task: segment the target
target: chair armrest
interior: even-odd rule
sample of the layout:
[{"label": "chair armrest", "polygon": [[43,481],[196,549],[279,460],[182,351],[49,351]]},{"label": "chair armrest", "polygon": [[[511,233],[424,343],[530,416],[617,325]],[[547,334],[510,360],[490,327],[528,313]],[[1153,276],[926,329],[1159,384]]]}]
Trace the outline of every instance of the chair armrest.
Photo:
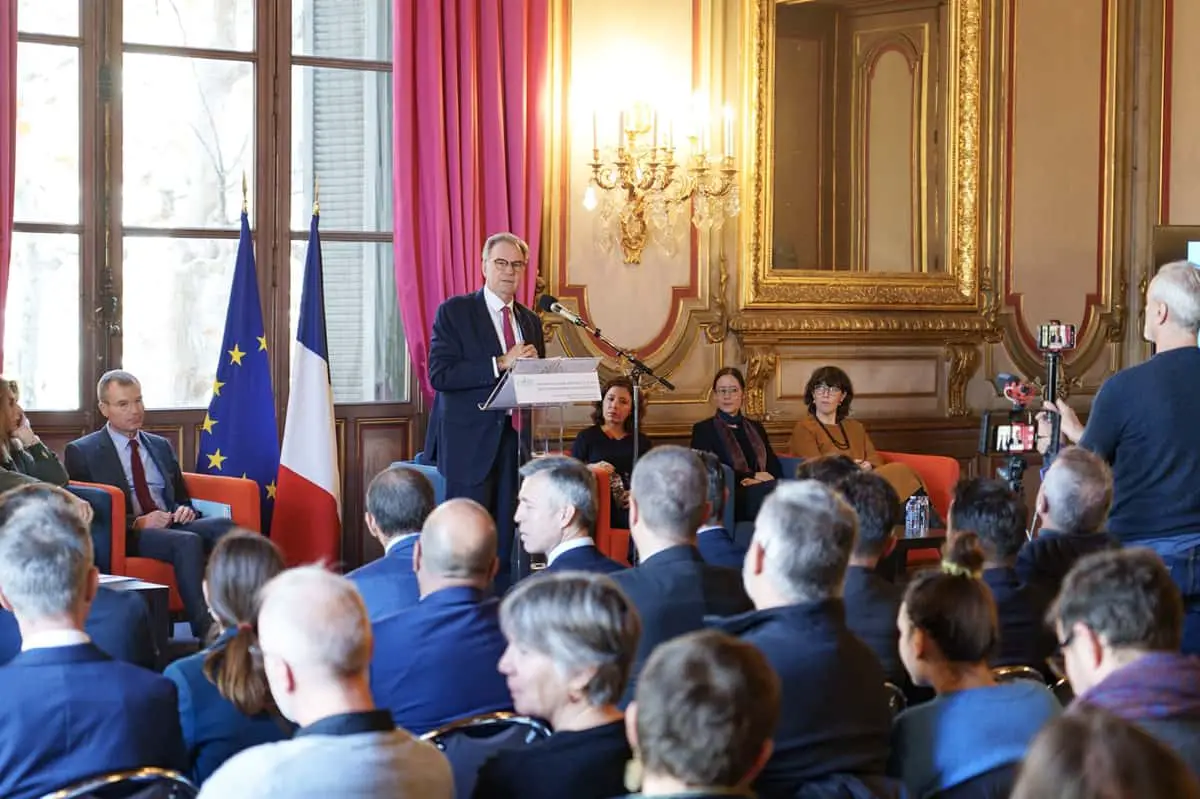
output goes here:
[{"label": "chair armrest", "polygon": [[[69,481],[67,489],[92,505],[97,519],[93,520],[92,535],[97,552],[95,559],[97,566],[109,573],[121,575],[126,574],[126,514],[124,493],[120,489],[110,485],[77,481]],[[107,518],[109,528],[107,537],[103,536],[103,531],[97,528],[96,521],[101,518]],[[98,551],[107,548],[106,553]]]},{"label": "chair armrest", "polygon": [[185,472],[183,476],[188,492],[192,498],[222,503],[230,506],[233,523],[241,528],[261,533],[261,498],[258,484],[253,480],[242,478]]}]

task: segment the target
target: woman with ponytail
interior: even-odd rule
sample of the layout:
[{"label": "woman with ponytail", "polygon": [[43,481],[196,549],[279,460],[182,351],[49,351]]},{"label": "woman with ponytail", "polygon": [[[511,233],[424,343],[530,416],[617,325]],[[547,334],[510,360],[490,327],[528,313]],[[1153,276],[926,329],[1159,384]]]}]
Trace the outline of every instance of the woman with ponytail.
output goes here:
[{"label": "woman with ponytail", "polygon": [[987,662],[999,640],[996,607],[989,587],[980,578],[985,556],[974,533],[960,533],[949,538],[941,569],[922,573],[909,584],[898,616],[899,652],[905,667],[915,685],[933,687],[937,698],[901,713],[894,722],[889,773],[903,781],[914,799],[937,796],[1006,796],[1014,779],[1016,764],[1021,761],[1030,742],[1043,725],[1062,712],[1058,701],[1044,685],[1026,680],[998,684]]},{"label": "woman with ponytail", "polygon": [[206,601],[219,633],[207,649],[172,663],[164,673],[177,685],[179,713],[193,778],[198,784],[212,774],[222,763],[245,748],[287,738],[289,726],[276,710],[263,669],[255,657],[257,641],[255,630],[261,586],[285,569],[283,558],[275,544],[258,533],[234,529],[220,539],[210,556],[203,588]]}]

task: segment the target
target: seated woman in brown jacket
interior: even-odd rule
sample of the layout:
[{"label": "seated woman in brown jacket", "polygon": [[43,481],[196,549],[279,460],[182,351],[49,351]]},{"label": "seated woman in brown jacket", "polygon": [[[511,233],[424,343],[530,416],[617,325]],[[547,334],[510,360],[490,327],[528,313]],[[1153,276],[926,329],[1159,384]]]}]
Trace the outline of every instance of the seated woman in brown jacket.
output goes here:
[{"label": "seated woman in brown jacket", "polygon": [[888,463],[876,450],[862,423],[848,417],[853,396],[853,387],[847,374],[836,366],[824,366],[814,371],[805,388],[804,399],[810,413],[794,426],[788,449],[791,455],[808,459],[835,454],[848,456],[863,469],[875,471],[895,489],[902,501],[924,488],[921,479],[911,467],[898,463]]}]

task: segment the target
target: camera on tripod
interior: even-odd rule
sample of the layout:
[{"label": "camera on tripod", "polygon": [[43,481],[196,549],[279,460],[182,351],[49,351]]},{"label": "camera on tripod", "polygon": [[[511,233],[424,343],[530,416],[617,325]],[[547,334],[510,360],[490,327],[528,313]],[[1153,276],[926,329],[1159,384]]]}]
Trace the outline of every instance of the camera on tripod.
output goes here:
[{"label": "camera on tripod", "polygon": [[[1010,401],[1011,406],[1000,423],[993,425],[993,419],[999,412],[985,411],[981,422],[979,452],[984,455],[1006,455],[1005,464],[998,469],[998,477],[1006,481],[1015,493],[1022,493],[1022,476],[1028,465],[1025,455],[1038,451],[1037,416],[1043,403],[1034,403],[1040,394],[1037,387],[1013,374],[1001,373],[994,380],[996,391]],[[1058,379],[1063,352],[1076,347],[1076,326],[1053,320],[1038,327],[1037,347],[1044,357],[1046,368],[1044,388],[1040,393],[1046,402],[1053,403],[1057,400]],[[1045,454],[1047,465],[1058,452],[1060,418],[1057,413],[1047,412],[1051,419],[1052,431]]]}]

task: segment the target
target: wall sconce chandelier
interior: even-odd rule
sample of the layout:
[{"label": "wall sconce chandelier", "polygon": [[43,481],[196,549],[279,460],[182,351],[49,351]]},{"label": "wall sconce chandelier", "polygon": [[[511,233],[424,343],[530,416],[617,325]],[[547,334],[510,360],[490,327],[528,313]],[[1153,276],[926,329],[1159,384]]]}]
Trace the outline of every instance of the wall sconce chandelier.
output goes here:
[{"label": "wall sconce chandelier", "polygon": [[690,145],[676,162],[673,121],[668,122],[664,144],[659,144],[658,113],[640,102],[628,113],[621,111],[617,147],[601,153],[596,117],[593,113],[593,140],[590,181],[584,195],[583,206],[591,212],[600,204],[599,192],[604,194],[599,217],[599,244],[606,253],[618,242],[626,264],[639,264],[647,242],[656,242],[670,255],[675,253],[680,236],[678,222],[691,204],[691,224],[703,232],[721,228],[725,220],[739,214],[740,200],[735,178],[733,120],[732,109],[726,108],[724,114],[722,156],[709,156],[707,124],[702,123],[686,137]]}]

